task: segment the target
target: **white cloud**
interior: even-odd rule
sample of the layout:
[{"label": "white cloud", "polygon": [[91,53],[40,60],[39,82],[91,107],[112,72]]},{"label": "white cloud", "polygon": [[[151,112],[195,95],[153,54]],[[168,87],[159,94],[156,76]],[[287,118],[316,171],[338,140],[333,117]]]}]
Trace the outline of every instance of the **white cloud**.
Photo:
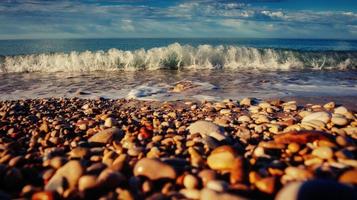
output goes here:
[{"label": "white cloud", "polygon": [[25,3],[16,4],[12,5],[0,2],[0,38],[6,38],[12,35],[27,37],[30,33],[36,37],[57,37],[62,33],[63,37],[137,37],[166,36],[170,37],[211,36],[218,36],[267,37],[314,37],[318,36],[327,37],[356,38],[357,13],[350,11],[322,11],[270,9],[232,1],[220,1],[206,0],[186,1],[166,7],[156,7],[148,4],[136,5],[130,4],[102,5],[97,3],[85,4],[78,1],[57,1],[53,4],[49,1],[41,4],[36,1],[25,0]]}]

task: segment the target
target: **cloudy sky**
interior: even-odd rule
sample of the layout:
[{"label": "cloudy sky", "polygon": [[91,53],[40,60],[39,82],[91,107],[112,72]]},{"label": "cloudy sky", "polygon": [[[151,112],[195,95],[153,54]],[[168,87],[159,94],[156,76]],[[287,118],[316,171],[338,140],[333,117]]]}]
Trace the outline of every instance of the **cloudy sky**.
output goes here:
[{"label": "cloudy sky", "polygon": [[140,37],[243,37],[266,38],[326,38],[357,39],[357,0],[190,0],[62,0],[0,0],[0,39],[64,38],[107,38]]}]

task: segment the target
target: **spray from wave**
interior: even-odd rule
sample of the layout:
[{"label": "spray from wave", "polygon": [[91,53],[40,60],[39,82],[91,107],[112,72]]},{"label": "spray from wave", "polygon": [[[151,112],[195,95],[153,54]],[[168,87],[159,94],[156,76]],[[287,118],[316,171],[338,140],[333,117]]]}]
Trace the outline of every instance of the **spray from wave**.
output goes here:
[{"label": "spray from wave", "polygon": [[126,51],[115,49],[104,51],[91,52],[91,51],[63,53],[38,54],[10,56],[4,56],[0,57],[0,72],[4,73],[19,72],[56,72],[61,71],[68,72],[111,71],[120,70],[129,71],[142,70],[173,69],[177,70],[186,69],[248,69],[275,70],[306,69],[357,69],[357,52],[347,52],[329,51],[325,52],[303,51],[298,51],[266,48],[262,49],[248,47],[228,46],[222,46],[201,45],[197,47],[175,43],[166,47],[154,48],[148,50],[142,49],[131,51]]}]

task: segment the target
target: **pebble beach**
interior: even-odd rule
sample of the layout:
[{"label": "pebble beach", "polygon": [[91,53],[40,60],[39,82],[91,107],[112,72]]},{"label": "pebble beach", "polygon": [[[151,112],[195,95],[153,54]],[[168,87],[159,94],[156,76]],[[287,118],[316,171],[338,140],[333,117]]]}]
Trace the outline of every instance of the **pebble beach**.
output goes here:
[{"label": "pebble beach", "polygon": [[217,199],[231,200],[240,199],[266,199],[287,200],[310,199],[357,199],[357,114],[354,109],[334,102],[319,104],[299,104],[295,101],[245,99],[216,101],[145,101],[118,99],[45,98],[26,100],[0,101],[0,199],[31,199],[35,200],[76,199]]}]

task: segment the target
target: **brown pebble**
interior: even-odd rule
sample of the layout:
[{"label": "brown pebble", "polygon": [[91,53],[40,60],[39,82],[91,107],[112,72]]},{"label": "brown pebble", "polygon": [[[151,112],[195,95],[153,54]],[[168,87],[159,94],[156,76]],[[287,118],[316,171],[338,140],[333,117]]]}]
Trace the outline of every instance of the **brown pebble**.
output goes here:
[{"label": "brown pebble", "polygon": [[164,178],[175,179],[176,177],[176,171],[169,165],[160,161],[155,159],[143,158],[137,162],[133,170],[134,175],[137,176],[145,176],[149,178],[151,180],[156,180]]},{"label": "brown pebble", "polygon": [[318,131],[311,131],[306,130],[302,131],[291,131],[286,133],[275,135],[274,140],[275,142],[283,144],[289,144],[294,142],[300,144],[304,144],[315,141],[316,140],[325,140],[330,141],[330,140],[326,135],[326,133]]},{"label": "brown pebble", "polygon": [[183,180],[183,185],[188,189],[193,189],[198,187],[199,183],[198,179],[194,176],[192,174],[189,174],[185,175],[185,176]]},{"label": "brown pebble", "polygon": [[268,178],[264,178],[260,180],[255,183],[256,187],[261,191],[265,193],[270,194],[274,193],[276,189],[276,178],[274,177],[266,177]]},{"label": "brown pebble", "polygon": [[357,185],[357,169],[351,169],[353,170],[349,170],[345,172],[340,176],[338,180],[339,180],[339,182],[348,184],[352,184]]},{"label": "brown pebble", "polygon": [[213,150],[207,159],[207,163],[210,168],[216,170],[231,170],[234,165],[234,161],[236,156],[237,156],[237,152],[230,146],[226,145],[218,147],[217,148]]}]

